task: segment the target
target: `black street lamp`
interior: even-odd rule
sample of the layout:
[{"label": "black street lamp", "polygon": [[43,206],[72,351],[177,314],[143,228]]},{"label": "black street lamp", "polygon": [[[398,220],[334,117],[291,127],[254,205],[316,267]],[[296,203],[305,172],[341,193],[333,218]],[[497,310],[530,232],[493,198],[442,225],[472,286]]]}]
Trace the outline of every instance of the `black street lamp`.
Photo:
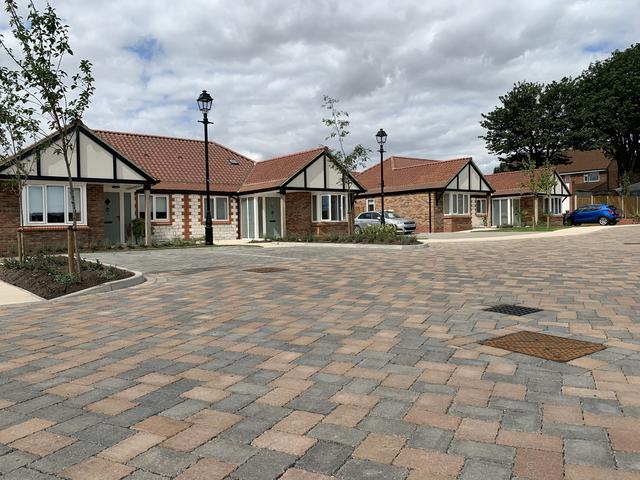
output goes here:
[{"label": "black street lamp", "polygon": [[213,229],[212,218],[210,208],[210,191],[209,168],[208,135],[208,125],[212,123],[208,119],[208,113],[212,107],[213,99],[204,89],[197,99],[198,108],[203,114],[203,120],[199,120],[198,122],[203,124],[204,128],[204,141],[205,163],[206,197],[205,218],[205,245],[213,245]]},{"label": "black street lamp", "polygon": [[387,140],[387,136],[386,132],[381,128],[376,135],[376,139],[379,145],[380,158],[381,188],[381,224],[385,225],[384,193],[384,179],[383,158],[384,150],[383,146]]}]

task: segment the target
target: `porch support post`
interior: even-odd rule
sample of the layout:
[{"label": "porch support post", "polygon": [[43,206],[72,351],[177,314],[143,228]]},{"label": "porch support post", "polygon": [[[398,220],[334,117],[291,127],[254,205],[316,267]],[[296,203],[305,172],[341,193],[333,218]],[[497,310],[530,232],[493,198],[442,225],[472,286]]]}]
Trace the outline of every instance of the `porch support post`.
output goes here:
[{"label": "porch support post", "polygon": [[281,237],[284,238],[286,234],[286,193],[280,195],[280,199],[281,219]]},{"label": "porch support post", "polygon": [[486,196],[487,206],[486,213],[486,217],[487,221],[486,222],[486,226],[489,227],[493,226],[492,223],[492,203],[491,194],[487,192]]},{"label": "porch support post", "polygon": [[145,205],[145,246],[150,246],[151,242],[151,217],[150,213],[151,209],[149,208],[151,200],[150,197],[150,189],[148,185],[145,185],[144,191]]}]

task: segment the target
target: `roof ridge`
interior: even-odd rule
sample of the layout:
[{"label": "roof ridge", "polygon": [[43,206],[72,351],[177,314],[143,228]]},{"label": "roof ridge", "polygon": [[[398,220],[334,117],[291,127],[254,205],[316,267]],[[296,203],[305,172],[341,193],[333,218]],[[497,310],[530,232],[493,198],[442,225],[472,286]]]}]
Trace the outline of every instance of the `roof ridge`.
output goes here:
[{"label": "roof ridge", "polygon": [[[418,167],[422,167],[427,166],[444,164],[449,162],[465,160],[467,161],[471,161],[473,157],[462,157],[458,158],[445,160],[437,160],[423,159],[429,161],[430,163],[422,165],[410,165],[399,167],[394,167],[393,170],[399,170]],[[402,158],[410,158],[408,157],[399,157]],[[415,160],[421,160],[420,158]]]},{"label": "roof ridge", "polygon": [[254,162],[257,163],[262,163],[289,157],[296,155],[304,154],[306,153],[310,153],[316,150],[324,150],[328,147],[324,146],[314,148],[310,149],[296,152],[271,158],[258,161]]},{"label": "roof ridge", "polygon": [[[187,142],[204,143],[204,140],[189,138],[165,135],[118,131],[95,129],[90,129],[97,134],[102,133],[120,135],[135,137],[144,137],[162,139],[183,141]],[[255,163],[256,161],[221,144],[215,141],[209,140],[209,143],[217,146],[233,154]]]}]

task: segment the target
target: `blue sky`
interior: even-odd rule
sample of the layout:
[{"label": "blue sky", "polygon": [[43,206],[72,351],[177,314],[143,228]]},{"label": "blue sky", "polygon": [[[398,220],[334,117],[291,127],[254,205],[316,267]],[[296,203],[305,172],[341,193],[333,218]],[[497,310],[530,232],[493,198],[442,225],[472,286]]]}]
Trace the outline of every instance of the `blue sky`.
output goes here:
[{"label": "blue sky", "polygon": [[107,2],[79,0],[55,0],[54,5],[70,26],[75,57],[92,60],[97,89],[85,122],[94,128],[200,138],[202,132],[195,100],[202,89],[207,89],[215,98],[211,136],[216,141],[258,160],[326,144],[321,105],[323,93],[341,99],[340,107],[350,112],[352,124],[348,143],[361,143],[375,148],[375,132],[382,126],[389,134],[387,149],[390,154],[440,159],[471,155],[486,172],[497,162],[485,151],[479,120],[515,82],[525,80],[546,82],[567,75],[577,76],[592,61],[605,58],[613,48],[623,48],[637,41],[640,24],[636,0],[546,0],[438,1],[238,0],[193,0],[178,2],[167,0],[114,0]]}]

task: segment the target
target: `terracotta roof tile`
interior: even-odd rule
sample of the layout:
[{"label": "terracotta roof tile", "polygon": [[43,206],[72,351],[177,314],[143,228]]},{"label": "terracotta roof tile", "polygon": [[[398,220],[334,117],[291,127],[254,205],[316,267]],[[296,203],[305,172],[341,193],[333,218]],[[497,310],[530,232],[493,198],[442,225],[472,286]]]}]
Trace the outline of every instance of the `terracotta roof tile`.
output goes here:
[{"label": "terracotta roof tile", "polygon": [[587,150],[589,151],[572,150],[565,153],[567,157],[567,163],[558,165],[556,169],[559,173],[580,172],[595,170],[603,170],[608,168],[612,160],[601,150]]},{"label": "terracotta roof tile", "polygon": [[[511,172],[504,172],[485,176],[486,179],[495,190],[495,195],[506,195],[511,194],[518,195],[531,193],[531,189],[524,186],[527,181],[525,171],[515,171]],[[540,169],[536,169],[536,174],[540,173]]]},{"label": "terracotta roof tile", "polygon": [[[383,161],[385,192],[393,192],[434,189],[445,188],[460,170],[469,162],[472,158],[462,158],[442,161],[404,157],[389,157]],[[367,193],[380,193],[380,165],[377,164],[359,173],[356,178],[360,184],[367,189]]]}]

